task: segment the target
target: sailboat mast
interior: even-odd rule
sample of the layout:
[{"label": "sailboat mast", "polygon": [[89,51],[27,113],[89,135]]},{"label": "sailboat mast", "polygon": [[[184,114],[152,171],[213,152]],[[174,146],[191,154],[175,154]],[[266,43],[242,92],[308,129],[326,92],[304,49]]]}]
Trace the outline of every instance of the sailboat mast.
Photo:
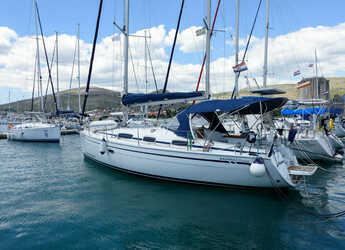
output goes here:
[{"label": "sailboat mast", "polygon": [[206,19],[207,25],[206,44],[206,71],[205,78],[206,82],[205,85],[206,97],[209,98],[210,96],[210,48],[211,30],[211,0],[206,0],[207,2],[207,14]]},{"label": "sailboat mast", "polygon": [[10,113],[11,105],[11,100],[10,96],[11,92],[10,94],[11,89],[9,89],[9,95],[8,100],[9,104],[8,102],[9,107],[8,108],[8,113]]},{"label": "sailboat mast", "polygon": [[[124,56],[124,72],[123,79],[124,81],[123,94],[126,95],[128,94],[128,54],[129,30],[129,0],[125,0],[124,20],[123,35],[124,33],[124,52],[123,50]],[[124,118],[124,122],[127,123],[128,119],[128,111],[126,107],[125,106]]]},{"label": "sailboat mast", "polygon": [[78,32],[77,34],[78,38],[77,42],[78,52],[78,99],[79,109],[79,113],[81,113],[81,106],[80,89],[80,24],[78,24]]},{"label": "sailboat mast", "polygon": [[[236,16],[235,25],[236,29],[235,27],[235,65],[238,65],[239,61],[238,52],[239,54],[239,0],[236,0],[236,12],[235,16]],[[239,72],[236,72],[235,75],[235,98],[239,97],[238,96],[238,86]]]},{"label": "sailboat mast", "polygon": [[98,13],[95,32],[92,49],[90,63],[87,81],[85,92],[85,94],[82,111],[82,116],[84,116],[85,115],[86,105],[88,97],[90,84],[92,72],[94,57],[95,52],[96,48],[97,39],[98,35],[99,26],[102,10],[103,0],[100,0],[99,8]]},{"label": "sailboat mast", "polygon": [[315,81],[316,95],[316,99],[319,99],[319,89],[318,84],[319,86],[318,81],[318,74],[317,59],[317,52],[315,48],[315,79],[316,77]]},{"label": "sailboat mast", "polygon": [[270,0],[266,0],[266,16],[265,33],[265,43],[264,58],[263,75],[263,87],[266,88],[267,82],[267,71],[268,73],[267,66],[268,48],[268,41],[269,23],[269,16]]},{"label": "sailboat mast", "polygon": [[56,73],[57,89],[57,106],[59,110],[60,108],[60,103],[59,86],[59,80],[58,63],[58,32],[56,32]]},{"label": "sailboat mast", "polygon": [[40,64],[39,44],[38,31],[37,13],[37,4],[36,0],[34,1],[35,9],[34,20],[35,24],[36,38],[37,59],[37,71],[39,84],[38,87],[41,90],[38,90],[40,98],[40,104],[42,113],[43,111],[43,103],[42,86],[42,80]]}]

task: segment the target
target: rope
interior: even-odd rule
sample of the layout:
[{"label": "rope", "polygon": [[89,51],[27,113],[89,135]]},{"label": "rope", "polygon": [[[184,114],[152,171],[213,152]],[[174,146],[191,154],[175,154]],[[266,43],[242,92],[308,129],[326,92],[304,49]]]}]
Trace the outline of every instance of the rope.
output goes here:
[{"label": "rope", "polygon": [[[295,205],[296,209],[300,209],[305,212],[312,215],[322,218],[328,219],[337,218],[345,215],[345,210],[339,211],[339,212],[324,214],[317,213],[312,211],[310,211],[301,206],[301,204],[292,204]],[[283,192],[283,190],[276,185],[273,178],[270,173],[268,169],[265,164],[265,168],[268,176],[274,189],[283,201],[291,201],[291,199],[288,195]]]}]

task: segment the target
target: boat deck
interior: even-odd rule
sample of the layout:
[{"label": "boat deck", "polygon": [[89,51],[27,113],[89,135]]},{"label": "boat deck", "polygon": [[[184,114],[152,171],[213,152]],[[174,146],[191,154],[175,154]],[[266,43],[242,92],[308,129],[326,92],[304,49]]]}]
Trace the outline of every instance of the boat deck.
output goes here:
[{"label": "boat deck", "polygon": [[294,175],[300,176],[303,175],[303,176],[307,175],[309,176],[314,174],[318,167],[315,165],[293,165],[288,168],[289,174]]}]

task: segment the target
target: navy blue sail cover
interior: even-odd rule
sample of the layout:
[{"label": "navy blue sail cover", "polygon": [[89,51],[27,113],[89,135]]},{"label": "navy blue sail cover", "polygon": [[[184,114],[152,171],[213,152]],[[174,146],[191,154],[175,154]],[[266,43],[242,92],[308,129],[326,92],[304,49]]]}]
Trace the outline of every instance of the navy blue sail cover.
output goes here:
[{"label": "navy blue sail cover", "polygon": [[206,93],[203,91],[195,91],[193,92],[171,92],[167,93],[149,94],[143,94],[137,93],[139,94],[127,93],[129,94],[123,96],[122,99],[122,104],[124,105],[143,104],[147,103],[154,102],[179,99],[185,99],[189,98],[200,97],[204,95]]},{"label": "navy blue sail cover", "polygon": [[74,113],[74,111],[72,110],[57,110],[56,114],[58,115],[69,114]]},{"label": "navy blue sail cover", "polygon": [[274,98],[260,97],[243,97],[238,99],[222,100],[214,100],[206,101],[193,105],[177,114],[177,119],[179,123],[179,126],[175,132],[178,135],[186,137],[190,130],[188,114],[195,114],[197,113],[203,116],[206,120],[210,122],[210,129],[215,129],[216,131],[223,132],[225,131],[224,127],[221,125],[219,120],[215,112],[224,112],[234,114],[240,114],[244,115],[251,114],[257,114],[266,113],[281,107],[286,103],[288,99],[283,97]]}]

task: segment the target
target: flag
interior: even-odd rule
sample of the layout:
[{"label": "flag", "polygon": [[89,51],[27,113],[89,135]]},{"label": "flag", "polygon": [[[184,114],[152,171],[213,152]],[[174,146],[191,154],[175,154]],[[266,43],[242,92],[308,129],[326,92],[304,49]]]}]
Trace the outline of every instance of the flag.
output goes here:
[{"label": "flag", "polygon": [[326,91],[323,91],[322,93],[323,95],[327,95],[328,93],[327,89]]},{"label": "flag", "polygon": [[308,67],[313,67],[314,64],[309,64]]},{"label": "flag", "polygon": [[233,67],[234,72],[237,73],[248,70],[246,63],[243,61],[241,63],[234,66]]},{"label": "flag", "polygon": [[206,33],[206,29],[204,28],[200,28],[202,29],[199,29],[195,31],[196,35],[197,36],[204,35]]},{"label": "flag", "polygon": [[293,75],[294,76],[300,75],[301,74],[300,70],[298,70],[294,72]]}]

